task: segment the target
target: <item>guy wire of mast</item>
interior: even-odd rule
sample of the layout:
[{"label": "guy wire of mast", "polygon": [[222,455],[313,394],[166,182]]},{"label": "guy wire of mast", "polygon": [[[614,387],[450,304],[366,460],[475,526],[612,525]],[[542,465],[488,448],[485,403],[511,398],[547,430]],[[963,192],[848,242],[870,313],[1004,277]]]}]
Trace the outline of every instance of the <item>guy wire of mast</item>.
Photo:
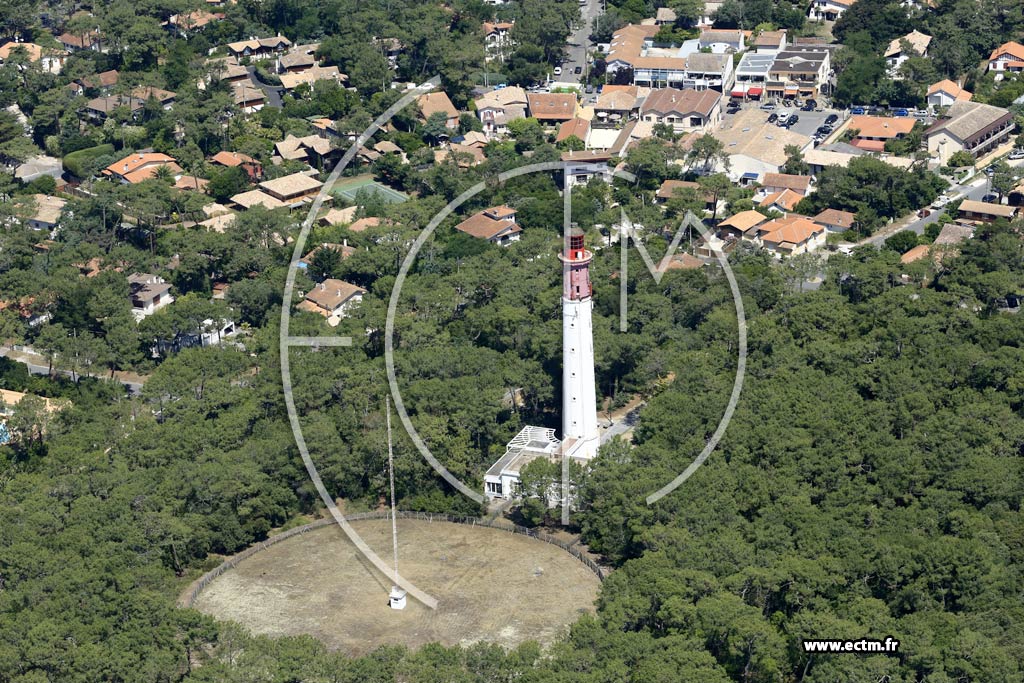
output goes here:
[{"label": "guy wire of mast", "polygon": [[386,396],[386,419],[387,431],[388,465],[390,488],[391,515],[395,582],[397,586],[399,576],[398,561],[397,522],[396,495],[394,471],[393,452],[391,421],[391,415],[390,396]]}]

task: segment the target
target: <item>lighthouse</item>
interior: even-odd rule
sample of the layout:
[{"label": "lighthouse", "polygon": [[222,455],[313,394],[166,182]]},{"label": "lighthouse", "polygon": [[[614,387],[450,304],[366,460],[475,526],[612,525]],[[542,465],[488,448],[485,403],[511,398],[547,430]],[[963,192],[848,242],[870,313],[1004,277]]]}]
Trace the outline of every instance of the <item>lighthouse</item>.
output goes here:
[{"label": "lighthouse", "polygon": [[562,439],[564,447],[576,458],[589,459],[595,457],[599,444],[597,419],[592,322],[593,301],[589,267],[593,254],[584,247],[584,233],[574,226],[565,238],[563,250],[559,257],[562,264],[563,281],[562,306],[563,336]]}]

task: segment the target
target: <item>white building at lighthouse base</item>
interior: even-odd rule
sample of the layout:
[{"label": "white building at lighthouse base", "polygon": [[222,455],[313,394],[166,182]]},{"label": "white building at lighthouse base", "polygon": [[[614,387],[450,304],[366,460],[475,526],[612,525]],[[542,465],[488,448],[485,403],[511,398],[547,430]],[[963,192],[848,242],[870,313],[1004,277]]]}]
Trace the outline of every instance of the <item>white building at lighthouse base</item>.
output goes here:
[{"label": "white building at lighthouse base", "polygon": [[[520,495],[520,471],[529,463],[539,458],[545,458],[552,462],[561,462],[565,456],[584,464],[590,461],[594,455],[588,455],[583,443],[575,439],[559,440],[555,435],[555,429],[526,425],[507,445],[505,454],[487,470],[484,479],[485,494],[488,499],[512,499]],[[552,491],[548,501],[549,505],[558,505],[559,492]]]}]

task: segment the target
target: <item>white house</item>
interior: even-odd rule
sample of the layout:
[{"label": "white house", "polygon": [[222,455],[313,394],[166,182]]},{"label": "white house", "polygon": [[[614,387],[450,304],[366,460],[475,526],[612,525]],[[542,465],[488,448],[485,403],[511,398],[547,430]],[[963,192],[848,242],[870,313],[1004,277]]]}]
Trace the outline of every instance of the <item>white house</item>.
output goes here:
[{"label": "white house", "polygon": [[837,21],[857,0],[813,0],[809,10],[808,16],[811,20],[818,21]]},{"label": "white house", "polygon": [[[926,57],[932,37],[915,30],[906,35],[891,41],[884,55],[890,75],[895,74],[901,65],[912,56]],[[904,41],[910,48],[904,51]]]},{"label": "white house", "polygon": [[567,185],[571,186],[588,183],[592,178],[598,178],[606,182],[611,182],[611,174],[608,163],[612,156],[610,151],[587,150],[585,151],[566,152],[561,155],[562,162],[566,162],[564,170]]},{"label": "white house", "polygon": [[129,287],[129,294],[132,305],[132,313],[136,320],[140,320],[152,314],[173,302],[174,298],[170,295],[170,285],[166,283],[162,277],[146,273],[135,273],[128,277]]},{"label": "white house", "polygon": [[1010,41],[996,48],[990,55],[988,62],[988,70],[992,71],[1001,72],[1007,71],[1012,72],[1019,72],[1024,70],[1024,46],[1014,41]]},{"label": "white house", "polygon": [[929,106],[935,109],[951,106],[955,101],[967,101],[971,100],[973,96],[971,92],[965,90],[962,86],[948,79],[945,79],[929,86],[927,93],[927,101]]},{"label": "white house", "polygon": [[682,90],[671,88],[651,90],[640,107],[640,119],[651,124],[665,124],[671,126],[675,133],[692,132],[703,132],[710,128],[717,126],[721,119],[720,94],[711,90],[698,91],[690,89]]},{"label": "white house", "polygon": [[507,246],[520,240],[522,229],[516,222],[516,211],[510,207],[502,205],[480,211],[457,225],[456,229],[473,237],[487,241],[500,246]]},{"label": "white house", "polygon": [[700,33],[699,44],[700,50],[708,50],[716,54],[742,52],[745,48],[744,35],[742,31],[738,30],[729,30],[705,29]]}]

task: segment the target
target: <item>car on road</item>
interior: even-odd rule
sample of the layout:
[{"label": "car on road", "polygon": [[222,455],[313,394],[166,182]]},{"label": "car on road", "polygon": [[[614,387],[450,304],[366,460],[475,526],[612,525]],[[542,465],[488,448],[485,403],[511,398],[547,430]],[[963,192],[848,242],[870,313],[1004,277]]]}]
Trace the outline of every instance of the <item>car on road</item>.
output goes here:
[{"label": "car on road", "polygon": [[945,195],[941,195],[935,199],[935,201],[931,204],[931,208],[937,209],[942,208],[948,204],[952,199]]},{"label": "car on road", "polygon": [[1013,160],[1024,159],[1024,150],[1013,150],[1008,157],[1009,160]]},{"label": "car on road", "polygon": [[923,218],[928,216],[932,213],[929,209],[923,208],[916,213],[919,218]]},{"label": "car on road", "polygon": [[576,66],[574,69],[574,74],[581,74],[583,69],[582,66]]},{"label": "car on road", "polygon": [[999,196],[995,193],[987,193],[982,197],[981,201],[987,203],[999,203]]},{"label": "car on road", "polygon": [[774,113],[771,113],[768,118],[767,121],[769,123],[774,123],[779,119],[778,114]]},{"label": "car on road", "polygon": [[560,76],[562,73],[562,67],[560,66],[556,66],[553,71],[554,76]]},{"label": "car on road", "polygon": [[838,121],[839,117],[835,114],[830,114],[825,118],[824,123],[828,125],[832,124]]}]

